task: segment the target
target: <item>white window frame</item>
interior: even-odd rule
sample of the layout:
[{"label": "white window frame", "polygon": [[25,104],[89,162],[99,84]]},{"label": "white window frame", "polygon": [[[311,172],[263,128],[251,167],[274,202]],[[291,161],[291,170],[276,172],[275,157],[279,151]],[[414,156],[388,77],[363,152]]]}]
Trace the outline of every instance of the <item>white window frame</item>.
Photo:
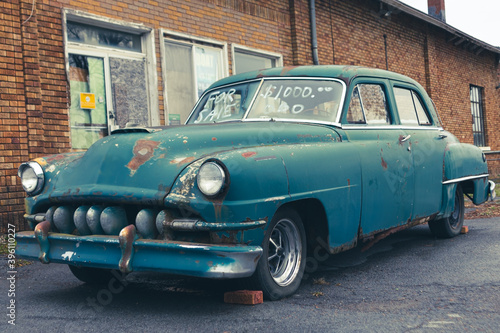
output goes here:
[{"label": "white window frame", "polygon": [[283,67],[283,58],[282,54],[253,48],[237,44],[232,44],[231,47],[232,71],[234,75],[236,72],[236,60],[235,58],[236,52],[244,53],[245,54],[252,55],[264,58],[275,60],[275,67]]},{"label": "white window frame", "polygon": [[[89,56],[95,56],[104,58],[105,64],[105,69],[106,97],[106,106],[109,114],[114,112],[113,107],[112,93],[109,69],[109,57],[128,59],[144,59],[146,64],[146,84],[148,97],[149,126],[160,126],[157,84],[158,83],[156,58],[154,29],[147,27],[142,24],[138,24],[107,18],[77,10],[67,9],[63,9],[62,13],[63,19],[63,36],[65,48],[65,60],[67,76],[69,80],[69,54],[71,53]],[[66,21],[70,21],[133,34],[141,35],[142,52],[136,52],[95,45],[91,45],[68,41]],[[109,125],[111,131],[113,126]]]},{"label": "white window frame", "polygon": [[[228,68],[228,60],[227,56],[228,44],[214,39],[195,36],[183,33],[181,33],[162,28],[159,29],[160,39],[160,50],[162,69],[163,91],[164,116],[166,125],[169,125],[169,120],[170,110],[168,106],[167,89],[168,82],[167,77],[166,52],[165,41],[169,41],[180,44],[188,45],[194,48],[196,46],[203,46],[221,49],[221,55],[222,77],[226,77],[229,75]],[[194,69],[193,74],[195,80],[196,74],[196,69]],[[197,101],[193,100],[193,107]],[[194,58],[194,51],[193,56]]]}]

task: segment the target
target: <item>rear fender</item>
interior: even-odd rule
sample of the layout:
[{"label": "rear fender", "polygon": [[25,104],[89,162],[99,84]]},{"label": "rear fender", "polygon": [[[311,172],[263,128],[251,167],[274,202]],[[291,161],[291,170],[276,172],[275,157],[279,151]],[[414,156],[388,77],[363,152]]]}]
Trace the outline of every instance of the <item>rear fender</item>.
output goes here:
[{"label": "rear fender", "polygon": [[454,199],[454,195],[457,183],[461,183],[465,193],[473,196],[473,202],[477,205],[485,202],[488,198],[489,190],[488,173],[488,169],[485,157],[482,151],[474,145],[457,143],[449,143],[446,148],[444,157],[443,174],[443,194],[442,207],[439,216],[445,217],[449,216],[449,208],[453,212]]}]

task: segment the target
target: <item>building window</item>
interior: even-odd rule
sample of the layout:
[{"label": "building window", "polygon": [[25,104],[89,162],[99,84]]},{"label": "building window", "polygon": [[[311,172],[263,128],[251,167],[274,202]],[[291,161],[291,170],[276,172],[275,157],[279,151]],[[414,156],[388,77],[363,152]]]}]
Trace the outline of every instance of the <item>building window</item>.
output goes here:
[{"label": "building window", "polygon": [[162,53],[162,58],[165,78],[166,106],[167,113],[166,118],[169,125],[181,124],[185,122],[197,100],[208,87],[214,82],[228,75],[227,68],[227,45],[217,41],[190,36],[167,31],[162,31],[163,38]]},{"label": "building window", "polygon": [[135,34],[98,27],[87,24],[69,21],[67,21],[66,25],[68,42],[73,42],[91,45],[96,45],[121,49],[138,52],[142,52],[141,37],[139,34]]},{"label": "building window", "polygon": [[486,146],[484,126],[483,108],[482,91],[481,87],[471,85],[470,88],[471,114],[472,112],[472,127],[473,131],[474,143],[477,146],[482,147]]},{"label": "building window", "polygon": [[72,149],[87,149],[97,140],[107,135],[114,129],[133,126],[146,126],[159,125],[158,117],[156,68],[152,67],[150,59],[154,54],[152,29],[130,23],[114,21],[79,12],[68,10],[64,11],[67,67],[70,89],[71,104],[69,109]]},{"label": "building window", "polygon": [[253,49],[247,47],[236,45],[232,45],[233,64],[232,73],[237,74],[256,70],[269,68],[282,66],[282,55],[280,54]]}]

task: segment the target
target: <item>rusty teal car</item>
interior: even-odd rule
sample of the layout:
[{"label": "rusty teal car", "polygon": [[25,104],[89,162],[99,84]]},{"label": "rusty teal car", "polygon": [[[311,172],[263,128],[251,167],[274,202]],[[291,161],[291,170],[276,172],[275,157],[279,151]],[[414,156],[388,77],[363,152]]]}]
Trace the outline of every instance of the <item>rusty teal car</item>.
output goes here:
[{"label": "rusty teal car", "polygon": [[348,66],[307,66],[289,68],[276,68],[232,76],[216,82],[201,96],[185,125],[161,128],[123,128],[97,142],[85,152],[73,152],[40,158],[21,164],[19,172],[26,193],[26,219],[34,230],[17,233],[17,255],[50,263],[68,264],[75,276],[86,282],[104,281],[113,272],[154,271],[218,279],[239,278],[246,288],[262,290],[267,299],[276,300],[293,294],[300,285],[308,259],[314,259],[319,246],[334,254],[367,242],[374,242],[392,232],[427,222],[436,237],[453,237],[460,233],[464,217],[464,194],[477,205],[493,196],[495,183],[489,181],[485,157],[479,148],[459,142],[456,137],[442,128],[433,103],[420,84],[406,76],[382,70]]}]

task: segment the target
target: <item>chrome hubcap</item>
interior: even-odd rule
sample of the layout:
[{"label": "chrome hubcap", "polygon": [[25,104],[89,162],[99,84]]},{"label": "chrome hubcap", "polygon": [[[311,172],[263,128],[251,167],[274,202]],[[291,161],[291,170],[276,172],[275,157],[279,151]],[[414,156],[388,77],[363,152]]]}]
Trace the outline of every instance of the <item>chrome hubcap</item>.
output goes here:
[{"label": "chrome hubcap", "polygon": [[286,286],[294,281],[299,271],[301,260],[302,245],[300,235],[294,223],[287,219],[281,219],[276,225],[272,231],[269,241],[268,263],[271,276],[276,283],[281,286]]}]

